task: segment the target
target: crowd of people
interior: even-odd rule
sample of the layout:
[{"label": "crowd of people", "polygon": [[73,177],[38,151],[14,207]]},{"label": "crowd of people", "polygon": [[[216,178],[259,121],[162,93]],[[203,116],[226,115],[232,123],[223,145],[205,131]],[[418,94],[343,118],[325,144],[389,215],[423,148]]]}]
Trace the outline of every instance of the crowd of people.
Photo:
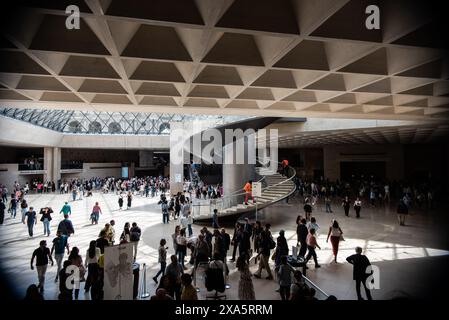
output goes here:
[{"label": "crowd of people", "polygon": [[[108,178],[77,179],[61,182],[59,188],[61,193],[72,193],[72,200],[80,199],[84,196],[90,196],[94,190],[106,193],[116,193],[120,211],[126,202],[126,209],[131,209],[134,196],[159,198],[163,225],[176,220],[174,232],[171,236],[171,250],[166,236],[160,239],[158,249],[159,271],[152,277],[158,288],[151,300],[198,300],[194,284],[201,269],[205,274],[207,289],[224,292],[229,272],[229,264],[234,262],[239,274],[238,298],[242,300],[256,300],[253,278],[261,279],[263,275],[268,281],[276,279],[280,298],[284,300],[315,300],[315,289],[307,285],[302,273],[290,263],[292,255],[283,229],[275,238],[271,232],[271,225],[256,221],[252,224],[248,218],[236,221],[232,235],[218,224],[217,210],[212,215],[212,231],[204,226],[196,236],[193,231],[192,197],[203,199],[213,199],[222,196],[222,187],[204,184],[199,180],[194,183],[185,180],[183,192],[168,196],[170,186],[168,177],[154,176],[128,179]],[[312,260],[316,268],[320,268],[316,251],[322,249],[317,237],[322,230],[313,213],[320,203],[324,204],[325,212],[330,214],[339,211],[349,218],[352,207],[356,218],[361,218],[363,206],[379,207],[397,202],[398,223],[405,226],[405,218],[412,206],[434,208],[434,191],[429,184],[410,184],[403,182],[377,182],[373,179],[348,182],[323,180],[315,181],[295,179],[296,191],[290,197],[300,197],[302,213],[296,218],[297,251],[294,256],[303,258],[305,266]],[[142,232],[136,222],[125,224],[119,238],[116,239],[115,220],[110,220],[100,231],[97,239],[91,240],[83,258],[78,247],[69,245],[70,236],[76,233],[71,219],[71,205],[67,200],[58,212],[65,218],[59,222],[50,250],[43,239],[32,255],[30,264],[32,269],[36,268],[39,282],[37,286],[29,286],[29,296],[36,296],[36,290],[43,293],[47,266],[55,260],[58,268],[55,282],[59,282],[59,300],[79,299],[79,288],[68,288],[66,284],[67,270],[73,266],[79,268],[85,291],[91,293],[91,300],[103,299],[104,269],[104,248],[117,243],[133,243],[134,261],[137,257],[138,247]],[[47,238],[51,235],[50,223],[55,213],[51,207],[39,208],[39,216],[35,209],[27,203],[26,196],[30,188],[15,183],[11,192],[1,184],[0,223],[2,225],[6,208],[14,219],[19,209],[22,222],[27,225],[29,237],[33,237],[33,229],[38,220],[42,222]],[[362,300],[361,289],[363,285],[367,299],[373,299],[365,281],[369,275],[365,272],[370,263],[368,258],[362,254],[362,249],[357,247],[356,253],[345,260],[353,266],[357,297]],[[335,263],[339,263],[338,256],[340,243],[344,240],[343,226],[333,217],[326,231],[326,243],[330,242]],[[100,204],[96,202],[91,211],[91,224],[98,224],[102,213]],[[252,197],[251,180],[242,188],[246,194],[245,203]],[[55,192],[54,183],[44,181],[41,192]],[[250,265],[253,261],[258,267],[255,273],[251,274]],[[283,163],[281,174],[287,175],[288,163]],[[232,250],[231,259],[227,260],[229,250]],[[270,267],[273,260],[274,268]]]}]

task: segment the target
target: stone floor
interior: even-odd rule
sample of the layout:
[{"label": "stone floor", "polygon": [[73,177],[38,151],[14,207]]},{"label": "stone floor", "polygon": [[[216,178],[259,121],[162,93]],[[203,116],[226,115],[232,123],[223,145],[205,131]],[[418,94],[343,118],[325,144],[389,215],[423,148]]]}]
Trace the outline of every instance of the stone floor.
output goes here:
[{"label": "stone floor", "polygon": [[[317,250],[319,262],[323,268],[315,270],[312,263],[306,275],[326,293],[334,295],[339,299],[356,299],[352,274],[352,266],[345,262],[345,258],[353,253],[356,246],[361,246],[373,264],[380,268],[380,289],[372,291],[374,299],[388,299],[399,296],[430,298],[439,294],[437,290],[439,283],[447,282],[447,269],[449,258],[449,242],[446,233],[449,218],[441,211],[412,210],[405,227],[400,227],[397,223],[394,207],[362,208],[362,218],[356,220],[352,211],[350,217],[345,217],[341,208],[336,203],[333,214],[325,213],[322,206],[318,204],[313,213],[321,227],[318,240],[323,250]],[[153,295],[156,286],[151,278],[158,271],[157,249],[160,238],[168,238],[169,254],[173,253],[170,236],[173,232],[177,221],[172,221],[167,225],[162,224],[162,216],[156,199],[135,196],[132,209],[119,211],[116,194],[94,193],[93,197],[72,202],[72,218],[75,228],[75,234],[70,239],[71,247],[78,246],[83,257],[90,241],[96,239],[101,228],[113,218],[116,222],[116,232],[118,238],[125,222],[137,222],[144,232],[140,242],[137,263],[146,264],[147,272],[146,291]],[[40,240],[47,239],[50,247],[57,224],[62,217],[57,213],[65,201],[69,200],[69,195],[50,194],[28,196],[28,203],[38,209],[45,206],[51,206],[55,212],[52,227],[53,234],[49,237],[43,236],[43,225],[39,222],[35,229],[35,237],[29,238],[26,226],[21,223],[19,216],[15,219],[7,218],[4,224],[0,226],[0,261],[1,277],[10,283],[18,297],[22,297],[30,284],[37,282],[37,273],[29,268],[29,263],[33,250],[38,247]],[[290,246],[296,245],[295,222],[296,216],[303,211],[298,199],[292,199],[289,204],[284,202],[278,203],[259,212],[258,219],[265,223],[271,223],[273,235],[277,236],[279,230],[284,229]],[[330,244],[325,242],[329,224],[333,218],[338,219],[346,240],[341,243],[337,264],[332,262],[332,252]],[[253,278],[257,299],[279,299],[276,281]],[[58,287],[55,282],[56,266],[48,268],[44,295],[46,299],[56,299]],[[237,299],[237,293],[239,274],[231,262],[229,279],[230,289],[226,290],[227,299]],[[99,225],[91,225],[89,219],[91,209],[97,200],[103,211]],[[200,271],[198,277],[199,297],[204,300],[207,294]],[[194,236],[202,226],[194,225]],[[255,272],[257,268],[253,261],[250,271]],[[89,299],[84,295],[81,289],[80,299]]]}]

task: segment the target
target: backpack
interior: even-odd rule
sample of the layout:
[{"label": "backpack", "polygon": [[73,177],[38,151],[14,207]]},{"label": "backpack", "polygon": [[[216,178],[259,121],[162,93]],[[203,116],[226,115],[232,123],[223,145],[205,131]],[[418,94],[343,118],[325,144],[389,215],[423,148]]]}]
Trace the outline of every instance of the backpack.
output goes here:
[{"label": "backpack", "polygon": [[141,233],[139,228],[133,228],[132,230],[131,228],[130,236],[130,240],[133,241],[139,241],[140,239]]},{"label": "backpack", "polygon": [[272,237],[269,237],[269,247],[270,249],[274,249],[276,247],[276,243]]},{"label": "backpack", "polygon": [[165,203],[163,203],[161,207],[163,212],[166,213],[167,213],[168,209],[168,205]]}]

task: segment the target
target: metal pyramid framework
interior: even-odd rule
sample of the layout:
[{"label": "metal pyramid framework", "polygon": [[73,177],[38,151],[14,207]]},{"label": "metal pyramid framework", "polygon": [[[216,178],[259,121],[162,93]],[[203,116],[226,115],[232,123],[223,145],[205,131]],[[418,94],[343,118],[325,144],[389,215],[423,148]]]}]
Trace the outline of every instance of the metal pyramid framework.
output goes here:
[{"label": "metal pyramid framework", "polygon": [[116,134],[139,135],[168,135],[170,132],[170,122],[197,121],[207,121],[211,126],[222,125],[226,123],[241,120],[247,117],[235,116],[229,116],[170,114],[126,112],[109,112],[87,111],[55,110],[33,109],[0,108],[0,115],[29,123],[49,129],[60,132],[76,134]]},{"label": "metal pyramid framework", "polygon": [[[0,39],[0,103],[13,107],[119,112],[148,112],[307,117],[391,119],[447,119],[449,115],[449,68],[445,33],[447,29],[435,12],[439,11],[435,4],[423,1],[343,0],[140,0],[33,1],[19,1],[22,7],[4,11],[5,16]],[[365,26],[366,6],[378,4],[381,14],[381,30],[368,30]],[[77,5],[81,12],[80,30],[70,30],[65,27],[65,7],[70,4]]]}]

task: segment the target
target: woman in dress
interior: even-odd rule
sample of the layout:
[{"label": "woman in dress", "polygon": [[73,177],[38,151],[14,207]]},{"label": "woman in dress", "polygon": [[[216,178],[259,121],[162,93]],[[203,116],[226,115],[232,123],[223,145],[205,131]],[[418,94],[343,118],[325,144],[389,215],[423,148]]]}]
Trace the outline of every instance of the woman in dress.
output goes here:
[{"label": "woman in dress", "polygon": [[245,256],[239,256],[237,260],[236,266],[240,272],[240,278],[239,283],[238,294],[239,300],[255,300],[255,293],[250,271],[249,270],[249,265],[247,264]]},{"label": "woman in dress", "polygon": [[332,224],[329,228],[329,230],[326,242],[328,242],[330,237],[332,246],[334,258],[334,262],[337,263],[337,256],[339,247],[339,243],[341,239],[343,233],[337,221],[333,220]]}]

